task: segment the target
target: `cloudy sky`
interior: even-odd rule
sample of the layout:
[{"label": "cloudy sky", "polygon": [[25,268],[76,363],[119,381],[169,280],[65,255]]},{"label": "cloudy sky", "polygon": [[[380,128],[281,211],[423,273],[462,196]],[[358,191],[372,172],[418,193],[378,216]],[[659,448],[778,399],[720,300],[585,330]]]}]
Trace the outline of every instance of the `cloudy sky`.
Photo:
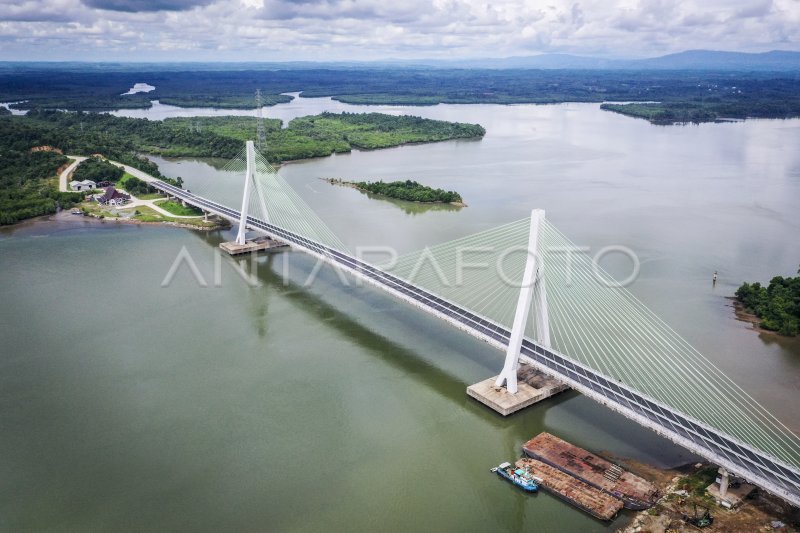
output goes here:
[{"label": "cloudy sky", "polygon": [[0,0],[0,60],[222,60],[347,60],[356,59],[496,57],[554,52],[613,57],[644,57],[697,48],[745,51],[800,50],[800,0],[433,0]]}]

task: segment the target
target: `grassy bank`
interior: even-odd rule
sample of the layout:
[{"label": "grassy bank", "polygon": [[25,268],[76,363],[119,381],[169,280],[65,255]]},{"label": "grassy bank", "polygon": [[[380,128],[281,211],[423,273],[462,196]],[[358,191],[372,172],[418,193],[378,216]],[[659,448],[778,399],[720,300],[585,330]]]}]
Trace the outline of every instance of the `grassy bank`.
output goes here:
[{"label": "grassy bank", "polygon": [[170,200],[166,200],[161,202],[156,202],[157,206],[174,215],[179,216],[202,216],[203,212],[202,210],[193,206],[185,206],[178,201]]},{"label": "grassy bank", "polygon": [[133,208],[112,208],[94,203],[84,203],[79,206],[83,214],[95,219],[113,221],[124,223],[140,223],[153,224],[162,223],[206,230],[220,228],[229,227],[229,222],[224,219],[211,218],[207,221],[201,217],[193,218],[178,218],[165,215],[154,210],[147,206],[140,206]]}]

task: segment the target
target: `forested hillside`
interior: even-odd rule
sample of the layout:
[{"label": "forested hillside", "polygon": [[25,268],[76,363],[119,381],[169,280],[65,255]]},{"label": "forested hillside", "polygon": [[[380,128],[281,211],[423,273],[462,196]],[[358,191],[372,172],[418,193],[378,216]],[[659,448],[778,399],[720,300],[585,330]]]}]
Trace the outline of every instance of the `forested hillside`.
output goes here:
[{"label": "forested hillside", "polygon": [[24,219],[55,212],[58,206],[67,207],[82,199],[82,195],[78,193],[59,193],[54,184],[54,178],[58,169],[69,161],[65,156],[51,151],[41,151],[31,152],[30,148],[36,145],[35,134],[27,129],[6,127],[7,118],[1,118],[0,123],[0,225],[12,224]]}]

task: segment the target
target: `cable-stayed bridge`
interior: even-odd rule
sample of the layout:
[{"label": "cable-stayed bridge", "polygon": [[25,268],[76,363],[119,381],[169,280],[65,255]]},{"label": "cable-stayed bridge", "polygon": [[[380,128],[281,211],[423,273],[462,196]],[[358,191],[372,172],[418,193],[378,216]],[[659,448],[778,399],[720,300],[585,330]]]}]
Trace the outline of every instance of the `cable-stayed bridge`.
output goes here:
[{"label": "cable-stayed bridge", "polygon": [[506,353],[505,363],[497,383],[516,391],[516,365],[521,361],[537,367],[584,394],[708,460],[795,505],[800,505],[800,439],[624,288],[545,219],[542,211],[534,211],[531,217],[376,264],[357,258],[249,142],[243,153],[224,168],[246,175],[241,210],[207,196],[201,191],[190,192],[147,176],[152,185],[168,194],[240,225],[237,241],[244,242],[246,228],[260,231],[287,243],[438,318]]}]

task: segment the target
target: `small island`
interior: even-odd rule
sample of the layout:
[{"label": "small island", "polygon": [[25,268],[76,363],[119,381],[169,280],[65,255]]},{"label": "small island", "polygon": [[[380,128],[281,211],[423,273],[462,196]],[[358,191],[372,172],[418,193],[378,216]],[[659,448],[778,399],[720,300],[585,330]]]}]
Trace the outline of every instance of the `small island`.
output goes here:
[{"label": "small island", "polygon": [[729,93],[706,98],[684,99],[670,99],[666,101],[616,104],[606,103],[601,104],[601,109],[631,117],[644,119],[655,125],[699,124],[709,122],[720,122],[753,118],[778,118],[782,119],[796,117],[800,111],[800,99],[794,96],[788,96],[777,98],[770,98],[764,95],[733,95]]},{"label": "small island", "polygon": [[[645,119],[656,125],[668,125],[711,122],[720,121],[717,111],[713,108],[699,103],[643,103],[613,104],[605,103],[601,105],[601,109],[631,117]],[[747,118],[747,110],[742,110],[738,118]],[[734,118],[733,113],[727,116]]]},{"label": "small island", "polygon": [[350,186],[361,191],[390,198],[420,203],[431,203],[450,204],[460,207],[467,207],[460,194],[454,191],[446,191],[439,188],[435,189],[421,184],[413,180],[402,180],[387,182],[381,180],[372,182],[364,181],[352,182],[333,179],[328,179],[329,183]]},{"label": "small island", "polygon": [[772,279],[767,287],[763,287],[759,282],[751,283],[744,282],[735,293],[737,314],[740,318],[751,321],[759,328],[786,336],[796,336],[800,330],[800,268],[797,277],[787,277],[777,276]]}]

